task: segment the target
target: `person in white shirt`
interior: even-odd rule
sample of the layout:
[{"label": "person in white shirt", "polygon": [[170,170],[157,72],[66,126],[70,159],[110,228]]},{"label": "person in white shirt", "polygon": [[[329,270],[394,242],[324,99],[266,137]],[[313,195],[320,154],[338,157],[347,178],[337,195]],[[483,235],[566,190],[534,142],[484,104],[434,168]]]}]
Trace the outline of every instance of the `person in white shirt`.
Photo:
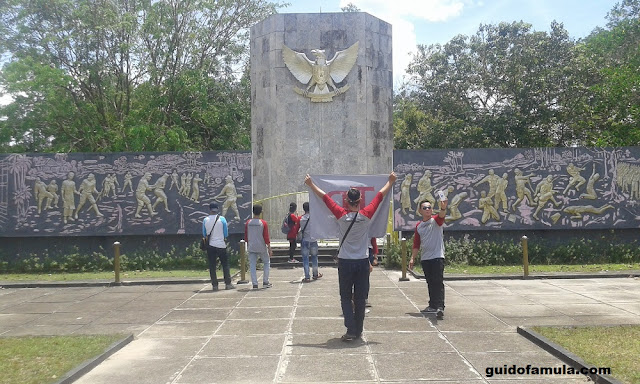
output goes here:
[{"label": "person in white shirt", "polygon": [[217,267],[217,260],[219,259],[222,267],[226,290],[233,289],[236,287],[232,284],[228,257],[226,249],[227,246],[225,240],[228,235],[228,228],[226,219],[218,213],[219,208],[217,203],[210,203],[210,215],[203,220],[202,230],[203,236],[208,238],[207,256],[210,275],[212,287],[214,291],[218,291],[218,282],[216,273]]}]

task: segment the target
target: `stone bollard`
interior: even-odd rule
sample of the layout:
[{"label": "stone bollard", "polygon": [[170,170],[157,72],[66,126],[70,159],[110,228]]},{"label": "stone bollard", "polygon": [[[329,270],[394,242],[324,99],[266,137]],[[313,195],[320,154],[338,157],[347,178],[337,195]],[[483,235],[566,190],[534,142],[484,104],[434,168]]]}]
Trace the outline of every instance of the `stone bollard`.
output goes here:
[{"label": "stone bollard", "polygon": [[390,255],[391,249],[391,235],[390,233],[386,233],[386,238],[385,236],[386,242],[385,247],[386,245],[385,254],[385,259]]},{"label": "stone bollard", "polygon": [[398,281],[409,281],[409,278],[407,278],[407,259],[406,255],[407,251],[407,242],[406,238],[403,237],[401,240],[401,259],[402,277],[398,279],[400,280]]},{"label": "stone bollard", "polygon": [[521,238],[522,243],[523,261],[523,278],[527,278],[529,275],[529,269],[528,248],[528,240],[527,236],[522,236],[522,240]]},{"label": "stone bollard", "polygon": [[121,284],[120,277],[120,242],[115,241],[113,245],[114,245],[114,262],[115,282],[116,286]]},{"label": "stone bollard", "polygon": [[245,240],[241,240],[240,243],[240,268],[241,272],[240,281],[236,282],[239,284],[248,284],[248,281],[246,279],[246,257],[247,259],[246,250],[246,244]]}]

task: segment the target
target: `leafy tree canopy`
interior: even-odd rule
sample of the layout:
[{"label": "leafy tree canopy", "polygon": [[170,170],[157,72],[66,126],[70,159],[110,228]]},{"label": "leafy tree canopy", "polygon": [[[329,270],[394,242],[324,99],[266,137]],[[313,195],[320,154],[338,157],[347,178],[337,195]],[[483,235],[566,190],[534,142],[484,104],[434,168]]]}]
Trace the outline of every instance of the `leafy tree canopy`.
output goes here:
[{"label": "leafy tree canopy", "polygon": [[274,13],[285,4],[259,0],[193,0],[189,1],[81,0],[7,0],[0,3],[0,52],[8,52],[10,59],[0,74],[0,88],[14,96],[14,101],[0,110],[0,150],[16,152],[124,151],[234,149],[249,148],[250,112],[250,89],[247,76],[249,27]]}]

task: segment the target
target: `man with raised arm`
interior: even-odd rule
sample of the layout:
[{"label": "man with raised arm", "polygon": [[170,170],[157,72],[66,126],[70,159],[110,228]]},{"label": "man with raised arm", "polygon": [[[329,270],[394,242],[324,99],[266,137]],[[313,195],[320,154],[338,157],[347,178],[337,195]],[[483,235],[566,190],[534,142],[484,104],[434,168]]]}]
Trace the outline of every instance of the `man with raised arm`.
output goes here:
[{"label": "man with raised arm", "polygon": [[371,219],[385,196],[389,191],[398,177],[392,171],[386,183],[366,207],[359,209],[361,200],[360,190],[351,187],[347,193],[347,207],[341,207],[335,201],[316,185],[307,173],[305,183],[317,196],[321,198],[327,207],[336,218],[340,236],[342,240],[339,248],[338,259],[339,289],[346,333],[341,337],[342,341],[348,342],[361,337],[362,333],[365,314],[365,301],[368,296],[369,286],[369,274],[373,270],[368,258],[369,230]]}]

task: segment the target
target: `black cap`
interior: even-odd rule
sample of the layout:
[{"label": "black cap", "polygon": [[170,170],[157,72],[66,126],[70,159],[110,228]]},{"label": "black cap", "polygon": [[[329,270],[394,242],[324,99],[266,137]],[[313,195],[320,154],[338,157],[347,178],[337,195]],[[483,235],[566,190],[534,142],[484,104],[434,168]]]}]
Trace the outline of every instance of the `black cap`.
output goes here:
[{"label": "black cap", "polygon": [[210,203],[209,206],[211,212],[217,212],[219,209],[219,207],[217,203],[213,202],[214,203]]}]

